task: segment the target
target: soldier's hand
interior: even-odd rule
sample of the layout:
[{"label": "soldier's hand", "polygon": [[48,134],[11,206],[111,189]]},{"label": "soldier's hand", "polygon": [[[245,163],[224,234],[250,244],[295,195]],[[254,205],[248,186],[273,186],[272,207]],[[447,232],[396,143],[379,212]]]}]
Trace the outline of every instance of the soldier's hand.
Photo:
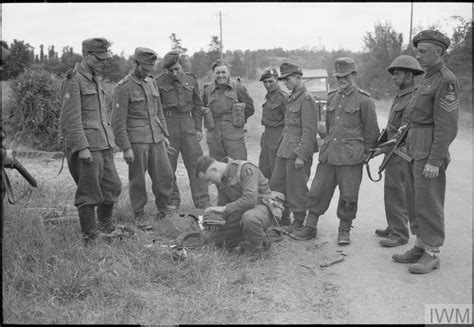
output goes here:
[{"label": "soldier's hand", "polygon": [[221,213],[225,213],[225,211],[226,207],[224,206],[216,206],[214,207],[209,207],[204,210],[205,214],[209,213],[210,212]]},{"label": "soldier's hand", "polygon": [[88,148],[84,148],[86,149],[80,150],[78,154],[79,158],[83,163],[88,164],[93,162],[93,159],[91,154]]},{"label": "soldier's hand", "polygon": [[127,164],[131,164],[134,160],[134,153],[132,149],[133,148],[129,148],[124,151],[123,156],[124,159]]},{"label": "soldier's hand", "polygon": [[438,177],[439,171],[439,167],[434,166],[427,163],[424,168],[423,171],[423,173],[424,177],[429,178],[434,178]]},{"label": "soldier's hand", "polygon": [[295,168],[298,169],[304,167],[304,163],[303,159],[302,159],[298,157],[295,160]]},{"label": "soldier's hand", "polygon": [[197,132],[197,138],[198,142],[201,142],[203,135],[203,133],[198,131]]}]

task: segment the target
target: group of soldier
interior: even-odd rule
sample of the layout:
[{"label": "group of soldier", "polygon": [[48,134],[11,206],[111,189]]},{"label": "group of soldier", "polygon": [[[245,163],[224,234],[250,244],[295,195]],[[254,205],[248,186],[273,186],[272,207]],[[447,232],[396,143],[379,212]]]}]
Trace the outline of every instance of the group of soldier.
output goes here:
[{"label": "group of soldier", "polygon": [[[82,41],[83,60],[65,75],[61,88],[61,131],[65,139],[68,168],[77,186],[74,204],[78,210],[81,228],[86,245],[102,238],[125,237],[129,231],[113,223],[113,208],[121,192],[122,184],[114,163],[114,147],[119,147],[128,166],[129,194],[135,224],[138,228],[151,229],[153,219],[160,219],[180,206],[180,194],[175,175],[180,152],[187,170],[194,207],[222,216],[226,224],[206,233],[207,242],[222,244],[232,249],[243,248],[255,262],[270,245],[266,230],[277,223],[296,240],[316,239],[318,219],[327,211],[337,186],[340,194],[337,209],[339,224],[337,244],[350,245],[350,230],[357,213],[359,190],[362,179],[364,158],[371,148],[377,154],[387,154],[390,148],[378,148],[377,141],[380,134],[374,102],[366,91],[359,89],[355,82],[357,71],[354,60],[346,57],[335,60],[334,73],[338,88],[328,94],[326,121],[327,134],[318,150],[319,107],[304,85],[302,69],[295,64],[283,63],[279,72],[273,67],[265,69],[260,79],[267,91],[262,111],[263,132],[258,167],[247,160],[244,126],[255,110],[253,101],[240,81],[231,79],[229,65],[219,58],[212,66],[213,80],[200,91],[196,77],[182,69],[182,58],[176,50],[166,54],[161,64],[166,71],[155,77],[151,75],[158,56],[152,49],[140,47],[135,50],[132,69],[114,88],[111,120],[107,115],[106,97],[98,74],[110,55],[108,41],[101,37]],[[436,30],[425,30],[414,36],[416,58],[406,55],[398,56],[388,69],[398,89],[391,106],[386,131],[389,139],[396,139],[409,127],[403,151],[413,160],[406,162],[395,155],[385,170],[384,197],[387,228],[375,230],[383,247],[394,247],[408,243],[409,229],[416,236],[414,247],[403,254],[393,254],[393,261],[410,264],[409,271],[413,273],[428,273],[440,266],[439,250],[444,240],[444,203],[446,183],[445,171],[449,162],[448,147],[456,136],[459,105],[459,86],[455,76],[444,66],[443,55],[451,43],[446,36]],[[151,179],[157,212],[153,218],[145,214],[147,170]],[[319,160],[311,187],[307,187],[314,153],[319,151]],[[218,191],[217,206],[211,206],[208,183],[215,183]],[[203,121],[210,155],[204,155],[200,145]],[[284,83],[290,94],[280,89],[279,80]],[[422,80],[416,85],[415,76],[422,74]]]}]

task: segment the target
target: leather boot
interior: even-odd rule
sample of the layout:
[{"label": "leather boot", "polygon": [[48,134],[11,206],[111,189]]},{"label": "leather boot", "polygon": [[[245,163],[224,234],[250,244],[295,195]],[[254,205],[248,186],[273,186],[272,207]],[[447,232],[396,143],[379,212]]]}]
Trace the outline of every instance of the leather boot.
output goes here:
[{"label": "leather boot", "polygon": [[99,224],[99,228],[101,232],[106,233],[111,233],[115,228],[113,222],[112,215],[114,203],[102,203],[97,206],[97,217]]},{"label": "leather boot", "polygon": [[440,267],[440,258],[436,256],[433,256],[425,252],[418,262],[410,265],[408,270],[412,273],[417,274],[424,274],[429,273],[435,269],[439,269]]},{"label": "leather boot", "polygon": [[81,228],[83,235],[84,241],[86,245],[96,238],[98,237],[99,231],[96,221],[95,210],[94,206],[87,205],[78,208],[79,219]]},{"label": "leather boot", "polygon": [[426,251],[422,248],[415,246],[414,247],[403,254],[393,254],[392,258],[395,262],[402,263],[414,263],[418,262],[425,252]]},{"label": "leather boot", "polygon": [[291,234],[294,236],[300,239],[301,240],[308,240],[316,238],[317,234],[317,230],[318,229],[307,226],[304,226],[304,227],[298,230],[296,230]]},{"label": "leather boot", "polygon": [[286,230],[287,232],[292,233],[298,229],[302,228],[305,218],[305,213],[293,213],[293,221],[290,225],[282,227],[282,228]]},{"label": "leather boot", "polygon": [[340,220],[340,222],[338,232],[337,244],[340,245],[348,245],[351,243],[350,239],[350,235],[351,221],[344,220]]},{"label": "leather boot", "polygon": [[389,228],[387,227],[384,229],[377,229],[375,230],[375,234],[381,237],[388,237],[389,235]]}]

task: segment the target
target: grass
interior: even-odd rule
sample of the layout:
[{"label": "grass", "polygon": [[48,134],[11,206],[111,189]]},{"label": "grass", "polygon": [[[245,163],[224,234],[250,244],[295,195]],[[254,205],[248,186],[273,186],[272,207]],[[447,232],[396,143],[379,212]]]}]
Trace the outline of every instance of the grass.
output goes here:
[{"label": "grass", "polygon": [[[131,239],[116,243],[100,243],[94,247],[82,247],[80,228],[77,222],[54,225],[44,225],[41,217],[53,214],[55,210],[74,213],[73,201],[75,185],[66,168],[58,177],[61,160],[21,158],[21,162],[38,179],[39,188],[33,191],[28,202],[5,206],[2,244],[3,322],[13,324],[175,324],[262,323],[290,323],[333,322],[346,311],[337,301],[337,292],[331,284],[332,274],[310,267],[305,259],[306,268],[293,265],[297,253],[317,261],[324,253],[301,243],[292,243],[286,240],[274,246],[268,259],[250,265],[245,258],[210,247],[188,251],[188,260],[175,261],[166,245],[168,241],[150,234],[138,233]],[[246,139],[250,161],[257,163],[261,131],[260,118],[265,91],[260,82],[252,82],[246,86],[255,103],[256,112],[246,126]],[[132,216],[128,196],[127,167],[119,153],[115,162],[124,185],[115,212],[117,223],[129,222]],[[191,210],[192,206],[186,171],[181,162],[176,174],[182,195],[182,211]],[[8,171],[15,193],[20,198],[29,188],[16,172]],[[377,101],[377,113],[388,113],[391,100]],[[154,205],[151,196],[144,212],[153,215]],[[211,188],[211,198],[216,199],[215,188]],[[207,153],[206,143],[202,141],[203,151]],[[152,188],[148,185],[149,195]],[[299,282],[305,277],[305,283]]]}]

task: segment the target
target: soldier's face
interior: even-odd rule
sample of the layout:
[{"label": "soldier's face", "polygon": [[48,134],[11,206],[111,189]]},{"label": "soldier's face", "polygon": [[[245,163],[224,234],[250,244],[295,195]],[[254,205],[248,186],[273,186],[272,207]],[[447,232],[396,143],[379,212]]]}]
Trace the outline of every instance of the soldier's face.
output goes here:
[{"label": "soldier's face", "polygon": [[267,78],[263,80],[264,87],[266,88],[267,92],[272,92],[278,88],[278,83],[277,79],[273,76],[268,78]]},{"label": "soldier's face", "polygon": [[85,57],[87,65],[97,72],[101,72],[103,69],[107,59],[102,59],[98,57],[93,53],[88,53]]},{"label": "soldier's face", "polygon": [[176,79],[180,76],[182,72],[182,68],[180,64],[177,61],[177,63],[167,69],[168,73],[168,74],[171,78]]},{"label": "soldier's face", "polygon": [[442,49],[438,46],[432,43],[421,42],[417,44],[416,53],[416,58],[420,64],[424,68],[428,68],[433,66],[441,61],[441,57]]},{"label": "soldier's face", "polygon": [[205,181],[209,183],[220,184],[222,177],[217,168],[212,164],[211,164],[205,173],[200,172],[198,176],[200,180]]},{"label": "soldier's face", "polygon": [[295,89],[298,84],[298,76],[295,74],[291,74],[293,75],[287,76],[287,77],[283,79],[283,81],[288,90],[292,91],[291,90]]},{"label": "soldier's face", "polygon": [[213,71],[214,77],[214,78],[217,84],[227,84],[229,76],[229,70],[227,66],[218,66],[214,68],[214,73]]},{"label": "soldier's face", "polygon": [[141,65],[137,62],[136,61],[135,66],[134,73],[138,78],[142,80],[146,78],[151,72],[152,71],[148,69]]},{"label": "soldier's face", "polygon": [[394,82],[397,87],[403,87],[409,84],[413,79],[413,74],[410,72],[402,70],[398,70],[396,68],[393,72],[393,76],[392,78]]},{"label": "soldier's face", "polygon": [[353,85],[354,85],[354,73],[352,73],[346,76],[336,76],[337,83],[340,90],[345,90],[349,88]]}]

